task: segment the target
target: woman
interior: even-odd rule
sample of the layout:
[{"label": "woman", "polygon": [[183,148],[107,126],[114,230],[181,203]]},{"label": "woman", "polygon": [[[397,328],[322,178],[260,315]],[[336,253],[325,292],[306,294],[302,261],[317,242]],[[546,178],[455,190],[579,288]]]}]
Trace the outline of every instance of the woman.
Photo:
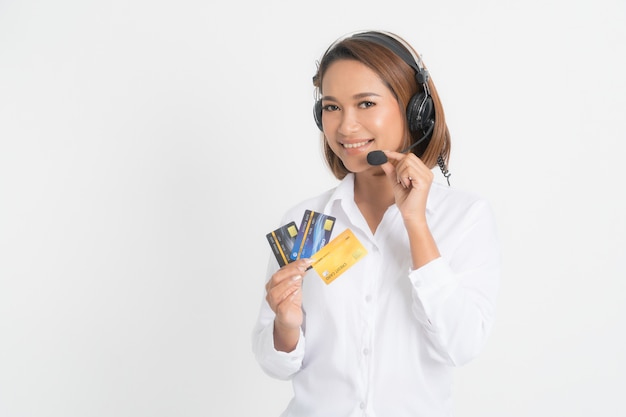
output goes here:
[{"label": "woman", "polygon": [[273,377],[292,380],[295,395],[282,416],[312,417],[317,416],[450,416],[452,412],[451,393],[453,367],[465,364],[479,354],[492,328],[500,272],[498,244],[493,214],[484,199],[434,182],[432,168],[438,165],[447,179],[450,137],[436,89],[417,53],[402,39],[388,32],[367,32],[354,33],[335,42],[324,54],[313,80],[321,98],[315,104],[314,117],[323,134],[324,155],[331,170],[340,181],[336,188],[294,206],[284,217],[282,222],[299,221],[306,209],[335,217],[333,236],[349,228],[368,253],[329,285],[310,267],[316,259],[299,259],[280,267],[272,260],[267,277],[266,294],[253,335],[253,350],[262,368]]}]

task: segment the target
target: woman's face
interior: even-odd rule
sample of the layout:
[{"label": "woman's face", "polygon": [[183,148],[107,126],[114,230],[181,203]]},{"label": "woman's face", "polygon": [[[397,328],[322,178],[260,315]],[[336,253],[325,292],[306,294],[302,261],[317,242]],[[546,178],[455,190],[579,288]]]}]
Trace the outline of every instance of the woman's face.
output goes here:
[{"label": "woman's face", "polygon": [[405,126],[405,116],[395,97],[374,71],[358,61],[344,59],[332,63],[325,72],[321,85],[322,97],[322,119],[324,135],[331,149],[342,161],[349,171],[357,173],[371,168],[366,159],[368,153],[374,150],[399,150],[403,145],[403,138]]}]

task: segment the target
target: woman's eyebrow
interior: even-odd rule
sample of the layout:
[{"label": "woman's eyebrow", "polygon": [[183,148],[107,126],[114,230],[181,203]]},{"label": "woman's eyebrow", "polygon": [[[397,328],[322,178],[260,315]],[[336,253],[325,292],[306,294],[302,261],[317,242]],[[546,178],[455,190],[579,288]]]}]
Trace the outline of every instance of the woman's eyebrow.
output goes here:
[{"label": "woman's eyebrow", "polygon": [[[353,99],[361,99],[363,98],[375,96],[376,97],[380,97],[380,95],[376,93],[370,92],[362,92],[364,93],[359,93],[352,96]],[[337,101],[337,99],[333,96],[324,96],[320,99],[322,100]]]}]

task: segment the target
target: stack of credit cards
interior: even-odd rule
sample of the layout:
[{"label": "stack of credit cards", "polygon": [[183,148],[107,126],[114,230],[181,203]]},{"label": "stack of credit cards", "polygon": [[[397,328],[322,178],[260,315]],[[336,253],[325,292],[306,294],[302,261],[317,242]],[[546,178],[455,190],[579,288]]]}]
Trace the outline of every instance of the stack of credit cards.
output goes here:
[{"label": "stack of credit cards", "polygon": [[336,219],[332,216],[306,209],[299,228],[297,228],[295,222],[291,222],[267,234],[266,237],[278,262],[281,267],[293,261],[303,258],[308,258],[315,253],[329,242]]}]

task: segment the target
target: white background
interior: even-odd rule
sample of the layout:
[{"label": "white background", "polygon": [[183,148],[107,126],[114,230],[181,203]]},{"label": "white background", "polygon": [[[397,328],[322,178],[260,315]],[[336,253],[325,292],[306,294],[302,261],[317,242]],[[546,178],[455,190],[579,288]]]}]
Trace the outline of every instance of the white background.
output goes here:
[{"label": "white background", "polygon": [[441,96],[453,138],[452,184],[488,197],[496,213],[503,248],[503,273],[496,327],[482,356],[457,371],[455,390],[457,416],[623,416],[623,394],[626,383],[626,293],[623,144],[626,107],[626,4],[623,0],[569,1],[475,1],[325,0],[304,3],[284,1],[0,0],[0,417],[278,416],[290,398],[290,384],[264,375],[251,354],[250,335],[261,298],[269,248],[264,235],[277,226],[285,209],[336,184],[322,162],[312,111],[315,62],[330,43],[345,33],[362,29],[392,30],[410,41],[423,56]]}]

